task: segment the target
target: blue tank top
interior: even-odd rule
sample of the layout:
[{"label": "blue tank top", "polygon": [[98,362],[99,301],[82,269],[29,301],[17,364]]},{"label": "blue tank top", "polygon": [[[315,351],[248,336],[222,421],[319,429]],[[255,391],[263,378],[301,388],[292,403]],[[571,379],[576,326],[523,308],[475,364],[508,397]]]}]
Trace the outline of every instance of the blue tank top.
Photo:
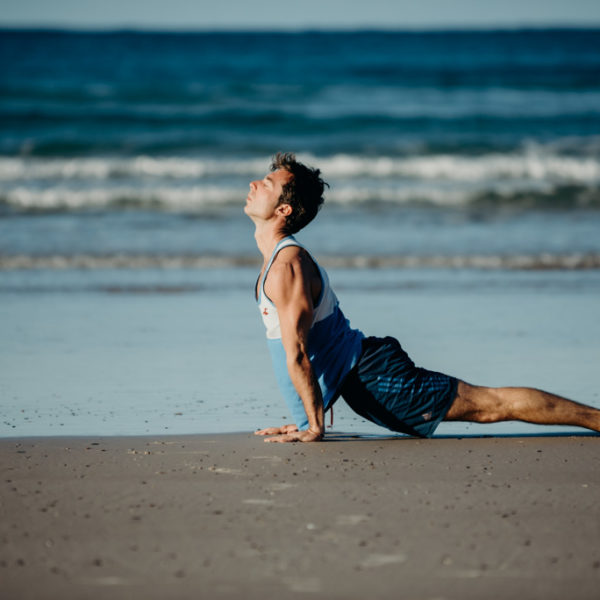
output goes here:
[{"label": "blue tank top", "polygon": [[[308,353],[315,376],[321,389],[325,411],[329,408],[338,397],[341,384],[344,378],[354,366],[361,354],[364,335],[358,330],[352,329],[339,307],[338,299],[329,284],[327,273],[312,259],[319,271],[322,285],[320,295],[313,309],[313,319],[308,339]],[[299,430],[308,429],[308,421],[303,404],[289,376],[285,351],[282,343],[279,320],[276,307],[265,294],[264,283],[274,260],[280,250],[288,246],[297,246],[303,248],[291,235],[278,242],[273,252],[262,276],[258,283],[258,305],[266,330],[267,340],[278,385]]]}]

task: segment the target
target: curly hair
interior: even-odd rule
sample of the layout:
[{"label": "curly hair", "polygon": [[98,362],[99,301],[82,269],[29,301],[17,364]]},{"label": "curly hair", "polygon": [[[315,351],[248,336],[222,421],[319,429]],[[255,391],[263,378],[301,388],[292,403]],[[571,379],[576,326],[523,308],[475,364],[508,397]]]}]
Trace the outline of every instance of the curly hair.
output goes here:
[{"label": "curly hair", "polygon": [[276,154],[272,161],[271,171],[282,169],[290,173],[292,177],[283,187],[282,193],[279,199],[279,204],[288,204],[292,209],[291,214],[286,217],[285,233],[292,234],[297,232],[311,222],[315,217],[324,201],[323,194],[325,186],[330,187],[320,176],[320,170],[308,167],[297,161],[293,153],[280,153]]}]

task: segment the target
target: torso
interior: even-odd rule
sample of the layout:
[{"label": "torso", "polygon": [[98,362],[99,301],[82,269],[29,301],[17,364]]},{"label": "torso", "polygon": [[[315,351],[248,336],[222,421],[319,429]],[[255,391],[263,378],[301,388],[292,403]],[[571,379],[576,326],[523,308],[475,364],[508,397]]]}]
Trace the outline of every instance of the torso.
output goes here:
[{"label": "torso", "polygon": [[[354,366],[362,352],[363,333],[352,328],[339,307],[339,302],[331,287],[327,273],[312,258],[309,252],[300,247],[294,238],[290,236],[281,240],[263,267],[254,290],[259,312],[266,330],[266,336],[278,384],[289,407],[295,424],[302,430],[308,427],[306,412],[301,399],[290,377],[287,365],[287,353],[284,345],[277,307],[269,298],[269,290],[281,294],[281,290],[275,287],[290,275],[284,270],[290,265],[294,270],[294,276],[299,275],[303,280],[303,290],[308,288],[312,303],[312,316],[306,350],[315,377],[321,389],[325,410],[337,398],[339,385]],[[270,272],[274,261],[276,265],[275,273]],[[307,303],[302,298],[302,303],[305,308]]]}]

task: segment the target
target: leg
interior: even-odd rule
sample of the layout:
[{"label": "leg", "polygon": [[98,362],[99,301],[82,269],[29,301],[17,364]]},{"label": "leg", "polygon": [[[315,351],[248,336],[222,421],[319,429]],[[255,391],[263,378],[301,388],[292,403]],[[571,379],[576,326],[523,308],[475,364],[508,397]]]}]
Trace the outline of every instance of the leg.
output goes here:
[{"label": "leg", "polygon": [[518,420],[538,424],[575,425],[600,432],[600,410],[564,398],[547,392],[531,388],[515,387],[494,388],[475,386],[459,381],[456,397],[444,420],[473,421],[471,422],[489,423],[510,420]]}]

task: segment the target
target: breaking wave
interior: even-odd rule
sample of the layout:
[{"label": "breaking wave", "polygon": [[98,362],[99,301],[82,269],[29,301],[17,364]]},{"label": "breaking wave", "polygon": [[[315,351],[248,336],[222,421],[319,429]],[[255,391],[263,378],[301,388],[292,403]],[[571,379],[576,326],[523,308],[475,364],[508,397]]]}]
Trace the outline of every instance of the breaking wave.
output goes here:
[{"label": "breaking wave", "polygon": [[[398,177],[465,182],[497,180],[523,180],[554,181],[587,184],[600,182],[600,156],[569,156],[546,151],[541,147],[535,147],[512,153],[491,153],[475,156],[464,156],[453,154],[438,154],[398,157],[386,156],[370,157],[339,154],[327,158],[301,154],[300,159],[320,167],[326,177],[386,179],[390,177]],[[0,182],[14,185],[40,181],[47,183],[83,180],[98,182],[113,180],[147,178],[152,179],[195,180],[216,177],[247,176],[256,177],[262,174],[269,164],[269,158],[230,160],[209,160],[201,158],[136,156],[128,158],[72,158],[68,159],[0,158]]]},{"label": "breaking wave", "polygon": [[[392,269],[397,268],[418,269],[422,268],[443,269],[522,270],[575,270],[600,269],[600,253],[581,253],[559,254],[539,253],[541,254],[499,255],[413,255],[391,256],[363,255],[338,255],[320,256],[319,261],[325,268],[352,269]],[[241,255],[191,255],[113,254],[105,255],[81,254],[79,255],[48,255],[44,256],[22,255],[0,255],[0,270],[8,271],[27,270],[97,270],[126,269],[131,270],[154,269],[215,269],[247,267],[260,267],[260,261],[255,256]]]},{"label": "breaking wave", "polygon": [[[300,156],[303,161],[319,167],[331,185],[326,197],[333,204],[350,205],[423,203],[444,206],[467,206],[479,203],[560,207],[600,206],[600,156],[580,156],[560,152],[540,146],[531,146],[511,153],[491,153],[473,156],[446,154],[370,157],[339,154],[328,157]],[[237,205],[244,201],[249,180],[263,176],[270,159],[210,160],[201,158],[136,156],[128,158],[109,158],[43,159],[27,157],[0,158],[0,204],[10,209],[26,212],[35,211],[136,208],[147,210],[163,210],[201,212],[206,209]]]}]

